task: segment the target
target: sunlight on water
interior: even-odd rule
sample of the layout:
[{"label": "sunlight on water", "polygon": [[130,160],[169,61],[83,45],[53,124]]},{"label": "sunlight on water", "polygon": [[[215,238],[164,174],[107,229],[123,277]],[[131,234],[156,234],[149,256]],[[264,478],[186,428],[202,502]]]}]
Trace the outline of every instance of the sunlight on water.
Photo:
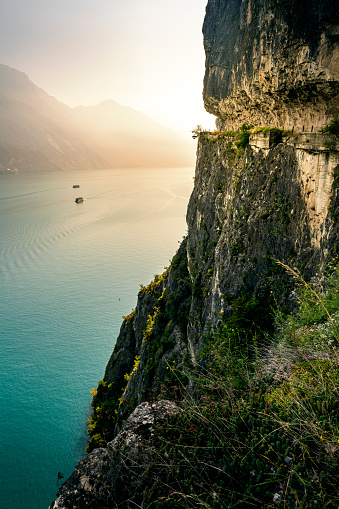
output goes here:
[{"label": "sunlight on water", "polygon": [[[86,421],[89,410],[91,389],[103,375],[124,315],[128,314],[135,306],[139,285],[148,283],[155,273],[161,273],[174,254],[186,229],[185,216],[188,199],[193,187],[193,168],[178,169],[154,169],[108,170],[43,174],[0,175],[0,310],[2,363],[0,367],[1,399],[1,463],[0,508],[8,509],[46,509],[55,497],[58,471],[67,478],[84,450],[86,443]],[[86,199],[80,204],[75,203],[75,196],[82,196]],[[79,184],[81,189],[72,189],[73,184]]]}]

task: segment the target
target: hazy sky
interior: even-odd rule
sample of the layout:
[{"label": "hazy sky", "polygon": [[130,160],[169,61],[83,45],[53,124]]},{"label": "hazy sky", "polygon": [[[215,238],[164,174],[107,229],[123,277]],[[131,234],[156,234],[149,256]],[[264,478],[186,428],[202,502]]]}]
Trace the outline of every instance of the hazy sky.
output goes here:
[{"label": "hazy sky", "polygon": [[187,133],[198,124],[208,127],[214,126],[214,119],[204,111],[202,97],[204,62],[202,27],[207,0],[4,0],[0,0],[1,9],[0,24],[0,62],[25,72],[32,81],[59,100],[71,106],[97,104],[106,99],[111,99],[140,110],[154,110],[170,124]]}]

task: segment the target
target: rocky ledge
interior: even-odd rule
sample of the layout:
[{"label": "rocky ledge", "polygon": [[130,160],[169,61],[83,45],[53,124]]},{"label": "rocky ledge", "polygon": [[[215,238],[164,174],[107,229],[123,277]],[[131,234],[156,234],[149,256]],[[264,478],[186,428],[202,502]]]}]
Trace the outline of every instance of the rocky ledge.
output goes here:
[{"label": "rocky ledge", "polygon": [[109,507],[128,507],[128,494],[126,500],[126,486],[131,494],[140,491],[140,503],[144,494],[140,490],[142,475],[152,462],[155,451],[153,436],[153,426],[162,423],[170,416],[176,415],[180,410],[175,403],[168,401],[159,401],[154,403],[145,402],[140,404],[131,414],[114,440],[108,444],[106,448],[98,448],[78,462],[71,476],[60,488],[57,494],[57,499],[51,503],[50,509],[73,509],[81,507],[105,507],[109,499]]},{"label": "rocky ledge", "polygon": [[206,70],[204,82],[204,100],[206,109],[224,122],[223,128],[236,129],[244,122],[257,125],[268,125],[301,131],[316,131],[339,113],[339,63],[338,34],[339,9],[338,3],[331,0],[309,0],[305,2],[290,0],[275,2],[268,0],[257,2],[250,0],[209,0],[203,29],[206,58]]}]

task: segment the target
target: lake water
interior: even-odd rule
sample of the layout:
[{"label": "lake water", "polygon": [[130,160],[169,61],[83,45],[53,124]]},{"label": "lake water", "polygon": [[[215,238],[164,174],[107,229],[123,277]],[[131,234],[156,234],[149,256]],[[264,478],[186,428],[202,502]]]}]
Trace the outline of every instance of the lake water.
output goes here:
[{"label": "lake water", "polygon": [[[86,425],[91,397],[89,393],[102,377],[121,325],[123,315],[128,315],[135,306],[140,283],[146,284],[169,263],[186,231],[185,215],[188,199],[193,187],[194,168],[166,169],[101,170],[36,174],[0,175],[0,348],[2,359],[0,366],[0,430],[1,434],[0,457],[0,509],[47,509],[57,490],[57,475],[60,471],[67,478],[84,452],[87,440]],[[75,203],[75,196],[83,196],[86,200],[80,204]],[[72,189],[73,184],[79,184],[81,189]]]}]

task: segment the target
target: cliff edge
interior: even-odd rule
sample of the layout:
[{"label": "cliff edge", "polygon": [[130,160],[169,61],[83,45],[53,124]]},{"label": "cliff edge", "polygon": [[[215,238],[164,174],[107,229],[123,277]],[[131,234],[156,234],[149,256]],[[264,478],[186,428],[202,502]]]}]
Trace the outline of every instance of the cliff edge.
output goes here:
[{"label": "cliff edge", "polygon": [[137,507],[157,508],[204,507],[209,508],[338,507],[337,472],[339,465],[338,381],[339,315],[339,200],[338,89],[336,7],[328,2],[269,2],[209,0],[204,25],[206,60],[204,95],[206,108],[218,116],[216,131],[195,130],[198,141],[195,181],[187,212],[188,232],[168,269],[139,291],[137,308],[125,318],[106,371],[93,396],[87,459],[81,460],[70,479],[63,484],[50,508],[96,507],[100,508]]}]

